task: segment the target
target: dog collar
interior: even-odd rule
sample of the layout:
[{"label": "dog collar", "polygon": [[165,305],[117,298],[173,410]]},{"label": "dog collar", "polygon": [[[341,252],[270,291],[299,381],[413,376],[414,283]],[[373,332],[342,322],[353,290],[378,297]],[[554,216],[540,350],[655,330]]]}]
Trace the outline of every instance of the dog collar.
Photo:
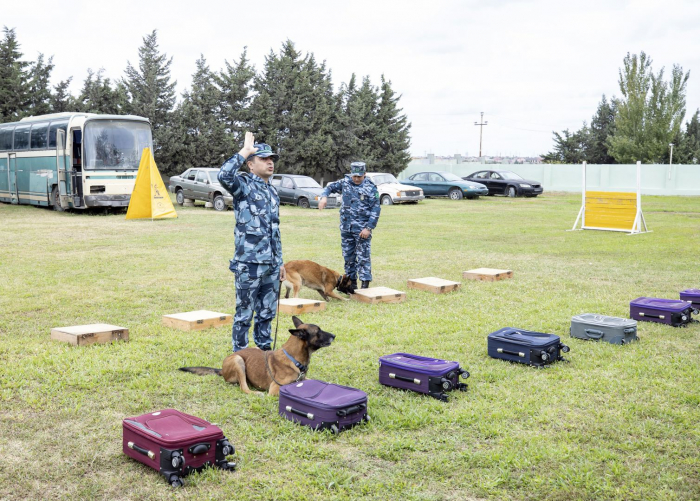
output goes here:
[{"label": "dog collar", "polygon": [[283,353],[290,359],[299,370],[301,374],[305,374],[307,372],[308,366],[304,365],[299,362],[284,349],[282,349]]},{"label": "dog collar", "polygon": [[342,275],[338,277],[335,288],[338,288],[341,283],[343,277],[342,276]]}]

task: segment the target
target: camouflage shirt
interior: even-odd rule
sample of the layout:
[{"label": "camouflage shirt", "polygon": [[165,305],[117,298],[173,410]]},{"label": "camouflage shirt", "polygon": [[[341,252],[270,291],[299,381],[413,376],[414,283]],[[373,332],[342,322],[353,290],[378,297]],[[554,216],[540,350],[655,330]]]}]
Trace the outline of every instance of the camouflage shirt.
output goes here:
[{"label": "camouflage shirt", "polygon": [[356,185],[349,174],[342,179],[329,184],[321,195],[326,197],[331,193],[342,193],[342,206],[340,210],[340,231],[350,231],[360,233],[365,227],[371,230],[376,227],[380,214],[379,194],[377,188],[369,178],[365,178],[361,185]]},{"label": "camouflage shirt", "polygon": [[241,155],[236,154],[225,162],[218,175],[218,181],[233,195],[233,205],[236,223],[234,232],[235,238],[235,248],[234,261],[250,263],[263,263],[277,265],[283,265],[281,239],[279,228],[279,197],[275,188],[257,175],[238,171],[245,161]]}]

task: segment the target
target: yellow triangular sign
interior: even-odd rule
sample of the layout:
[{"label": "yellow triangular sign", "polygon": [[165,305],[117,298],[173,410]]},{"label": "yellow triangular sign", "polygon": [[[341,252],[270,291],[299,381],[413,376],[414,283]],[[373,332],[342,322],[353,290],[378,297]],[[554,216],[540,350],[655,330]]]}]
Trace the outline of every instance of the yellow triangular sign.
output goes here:
[{"label": "yellow triangular sign", "polygon": [[141,159],[134,187],[125,219],[147,219],[178,218],[152,154],[149,148],[144,148]]}]

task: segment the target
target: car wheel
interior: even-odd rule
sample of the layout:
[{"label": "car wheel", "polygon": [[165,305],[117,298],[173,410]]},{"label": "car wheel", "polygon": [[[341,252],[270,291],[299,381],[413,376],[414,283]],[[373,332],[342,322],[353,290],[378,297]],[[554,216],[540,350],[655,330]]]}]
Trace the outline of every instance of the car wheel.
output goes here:
[{"label": "car wheel", "polygon": [[60,196],[58,186],[54,186],[53,190],[52,191],[51,199],[53,204],[53,210],[59,212],[64,212],[65,208],[61,205]]},{"label": "car wheel", "polygon": [[226,211],[227,207],[223,196],[221,195],[217,195],[214,197],[214,201],[213,203],[215,210],[220,211]]},{"label": "car wheel", "polygon": [[506,190],[506,195],[511,198],[517,197],[516,196],[516,190],[514,186],[508,186]]},{"label": "car wheel", "polygon": [[176,191],[176,202],[180,205],[182,206],[184,203],[185,197],[184,199],[184,194],[181,188]]},{"label": "car wheel", "polygon": [[459,200],[463,198],[463,196],[462,191],[457,188],[453,188],[449,190],[448,195],[450,199],[455,200]]},{"label": "car wheel", "polygon": [[381,204],[384,205],[392,205],[393,203],[391,196],[387,195],[383,195],[381,198]]},{"label": "car wheel", "polygon": [[302,197],[298,200],[297,204],[299,207],[304,208],[309,208],[310,206],[308,199]]}]

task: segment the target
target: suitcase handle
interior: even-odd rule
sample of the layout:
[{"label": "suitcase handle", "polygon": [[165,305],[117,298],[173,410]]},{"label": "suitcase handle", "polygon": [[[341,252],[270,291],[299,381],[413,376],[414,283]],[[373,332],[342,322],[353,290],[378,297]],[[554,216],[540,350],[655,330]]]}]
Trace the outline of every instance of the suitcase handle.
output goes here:
[{"label": "suitcase handle", "polygon": [[640,311],[639,316],[646,317],[654,318],[665,319],[665,315],[655,315],[647,313],[641,312]]},{"label": "suitcase handle", "polygon": [[592,339],[600,339],[604,336],[604,332],[598,330],[590,329],[586,329],[585,332],[588,337]]},{"label": "suitcase handle", "polygon": [[151,459],[155,459],[155,455],[156,454],[151,451],[141,447],[137,445],[133,442],[128,442],[127,445],[130,449],[134,450],[139,453],[149,457]]},{"label": "suitcase handle", "polygon": [[402,381],[409,382],[416,384],[421,384],[421,380],[419,379],[411,378],[397,375],[393,373],[389,373],[389,377],[393,379],[397,379]]},{"label": "suitcase handle", "polygon": [[626,334],[631,334],[635,333],[637,329],[633,327],[628,328],[624,329],[623,333]]},{"label": "suitcase handle", "polygon": [[516,352],[499,348],[498,347],[497,352],[500,353],[511,355],[519,357],[525,357],[525,353],[521,352]]},{"label": "suitcase handle", "polygon": [[362,410],[366,408],[366,404],[362,403],[354,406],[352,406],[346,409],[342,409],[337,411],[337,416],[342,417],[344,417],[348,415]]},{"label": "suitcase handle", "polygon": [[210,449],[211,445],[210,443],[199,443],[189,447],[188,451],[192,454],[194,455],[198,455],[206,452]]},{"label": "suitcase handle", "polygon": [[311,420],[314,420],[314,414],[311,413],[307,413],[300,410],[294,409],[294,408],[290,406],[286,406],[286,411],[298,415],[302,417],[305,417]]}]

